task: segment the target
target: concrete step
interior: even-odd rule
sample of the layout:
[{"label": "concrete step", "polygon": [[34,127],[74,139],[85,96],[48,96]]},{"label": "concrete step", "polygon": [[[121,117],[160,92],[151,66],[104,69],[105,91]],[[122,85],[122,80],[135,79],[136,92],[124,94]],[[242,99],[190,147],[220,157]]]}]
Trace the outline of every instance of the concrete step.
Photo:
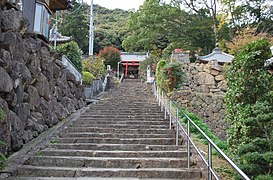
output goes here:
[{"label": "concrete step", "polygon": [[124,122],[131,121],[138,121],[139,123],[149,121],[149,122],[154,121],[162,121],[160,122],[167,124],[165,123],[169,123],[169,119],[164,119],[163,115],[161,118],[146,118],[130,117],[130,116],[126,118],[122,117],[124,118],[112,118],[104,117],[100,118],[84,116],[85,117],[80,117],[79,120],[89,121],[87,120],[94,121],[110,121],[108,122],[115,121],[113,122],[118,121],[126,121]]},{"label": "concrete step", "polygon": [[174,133],[170,134],[127,134],[107,133],[101,133],[83,132],[67,132],[65,133],[61,133],[58,135],[62,138],[69,137],[87,137],[92,138],[90,137],[97,138],[175,138],[175,134]]},{"label": "concrete step", "polygon": [[152,129],[154,128],[147,129],[135,129],[121,128],[117,129],[113,128],[109,128],[89,127],[69,127],[64,131],[69,132],[85,132],[102,133],[110,133],[127,134],[169,134],[174,133],[176,132],[172,129]]},{"label": "concrete step", "polygon": [[57,167],[43,167],[26,165],[21,167],[18,171],[18,176],[30,176],[28,177],[34,176],[49,177],[47,176],[54,177],[126,177],[149,178],[157,178],[178,179],[176,178],[183,179],[193,179],[197,180],[201,179],[201,173],[199,169],[192,169],[170,168],[141,168],[137,169],[137,168],[132,169],[112,168],[79,168]]},{"label": "concrete step", "polygon": [[[66,178],[58,177],[17,177],[15,178],[7,178],[7,180],[170,180],[170,179],[156,178],[140,178],[128,177],[124,178],[120,177],[110,177],[106,178],[94,177],[76,177],[78,178],[70,177],[64,177]],[[172,179],[173,180],[182,180],[180,179]],[[188,179],[183,179],[186,180],[190,180]]]},{"label": "concrete step", "polygon": [[58,138],[54,139],[55,142],[64,143],[100,143],[107,144],[105,143],[114,144],[140,144],[159,145],[174,145],[175,143],[175,139],[173,138],[129,138],[99,138],[85,137],[83,138]]},{"label": "concrete step", "polygon": [[183,168],[187,167],[187,158],[166,158],[144,157],[136,157],[138,158],[132,157],[128,158],[120,157],[100,157],[70,156],[33,156],[25,162],[26,165],[39,166],[63,167],[85,167],[108,168],[163,168]]},{"label": "concrete step", "polygon": [[155,145],[135,144],[116,144],[88,143],[62,143],[54,142],[50,144],[49,143],[48,148],[60,149],[64,149],[83,150],[94,150],[113,151],[164,151],[169,150],[169,151],[173,150],[175,151],[180,150],[183,148],[181,146],[169,145]]},{"label": "concrete step", "polygon": [[148,119],[146,120],[131,120],[121,119],[117,120],[109,119],[99,119],[101,120],[93,119],[79,119],[72,125],[85,124],[90,124],[95,125],[102,124],[109,125],[116,124],[133,125],[141,124],[142,125],[164,125],[169,124],[169,120],[158,120],[152,121]]},{"label": "concrete step", "polygon": [[175,151],[105,151],[87,150],[59,149],[49,149],[49,148],[39,152],[39,155],[50,156],[77,156],[96,157],[154,157],[177,158],[186,157],[187,153],[185,150]]},{"label": "concrete step", "polygon": [[151,125],[144,124],[144,125],[140,123],[138,124],[106,124],[108,123],[102,124],[90,124],[87,122],[83,123],[78,123],[72,124],[74,125],[70,127],[96,127],[101,128],[99,127],[116,128],[116,129],[120,128],[125,129],[123,128],[132,129],[145,129],[143,128],[150,129],[168,129],[169,127],[169,125],[157,125],[149,124]]},{"label": "concrete step", "polygon": [[127,118],[133,119],[135,118],[142,119],[140,118],[150,119],[148,118],[158,119],[156,118],[160,119],[165,116],[160,114],[158,115],[142,114],[137,115],[123,114],[118,114],[114,115],[105,113],[106,114],[88,114],[90,115],[86,114],[81,116],[81,118],[95,118],[99,119],[104,118],[114,119]]}]

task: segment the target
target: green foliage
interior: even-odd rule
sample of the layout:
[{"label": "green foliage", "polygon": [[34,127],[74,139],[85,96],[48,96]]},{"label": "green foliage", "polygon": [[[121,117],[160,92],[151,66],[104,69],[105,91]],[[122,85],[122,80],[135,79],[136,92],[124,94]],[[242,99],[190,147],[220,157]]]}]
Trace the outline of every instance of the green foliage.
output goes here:
[{"label": "green foliage", "polygon": [[83,70],[86,71],[87,71],[94,75],[95,78],[98,78],[102,76],[104,71],[104,63],[102,58],[96,58],[90,57],[90,58],[83,60]]},{"label": "green foliage", "polygon": [[[0,153],[0,172],[4,167],[6,159],[5,155],[2,153]],[[0,141],[0,148],[6,146],[6,142],[5,144],[3,141]]]},{"label": "green foliage", "polygon": [[82,52],[77,43],[73,41],[57,46],[57,51],[60,56],[64,56],[63,55],[67,56],[70,60],[81,73],[82,69]]},{"label": "green foliage", "polygon": [[156,70],[156,81],[159,87],[166,90],[166,87],[163,85],[165,85],[164,80],[162,73],[162,69],[166,64],[167,62],[165,60],[161,60],[157,63]]},{"label": "green foliage", "polygon": [[83,76],[83,79],[82,77],[83,84],[87,85],[91,85],[93,81],[94,77],[90,72],[84,71],[82,72]]},{"label": "green foliage", "polygon": [[162,69],[161,73],[165,83],[168,88],[168,91],[169,93],[173,91],[174,88],[179,88],[184,81],[185,77],[185,73],[182,69],[182,64],[181,64],[177,62],[170,62],[172,63],[167,63]]},{"label": "green foliage", "polygon": [[1,121],[4,117],[4,112],[0,107],[0,123]]},{"label": "green foliage", "polygon": [[[227,142],[220,139],[220,138],[213,134],[213,132],[209,129],[208,125],[201,120],[197,115],[191,112],[186,111],[188,110],[183,109],[183,110],[188,117],[205,133],[221,150],[227,150]],[[197,135],[199,139],[203,140],[204,143],[207,143],[204,138],[192,124],[190,127],[191,134],[192,133],[193,133]],[[185,124],[186,122],[187,124],[187,119],[181,112],[179,115],[180,119],[181,117],[181,122]]]},{"label": "green foliage", "polygon": [[110,65],[112,69],[115,69],[116,70],[118,62],[121,60],[121,55],[120,51],[116,48],[111,46],[107,47],[104,48],[104,49],[99,52],[98,57],[99,58],[105,59],[104,60],[105,65]]},{"label": "green foliage", "polygon": [[0,153],[0,170],[2,170],[3,169],[5,164],[6,158],[4,154]]},{"label": "green foliage", "polygon": [[[102,7],[98,5],[94,5],[94,24],[95,28],[94,35],[94,53],[98,54],[100,50],[107,46],[114,46],[118,48],[118,49],[122,49],[121,45],[125,35],[127,32],[127,26],[125,25],[128,19],[129,12],[120,9],[116,9],[112,10]],[[89,36],[90,10],[90,6],[87,4],[81,4],[74,1],[73,3],[74,7],[69,11],[64,11],[58,12],[58,16],[61,20],[60,24],[58,25],[58,29],[62,35],[68,36],[72,36],[74,41],[76,41],[82,50],[84,54],[88,54],[89,50]]]},{"label": "green foliage", "polygon": [[264,68],[264,63],[270,57],[269,44],[266,39],[260,39],[248,45],[235,56],[236,61],[231,67],[227,74],[228,87],[226,95],[226,101],[227,107],[226,120],[229,124],[228,135],[228,141],[230,153],[236,158],[240,166],[251,178],[255,178],[261,175],[272,175],[272,158],[268,158],[272,155],[273,145],[273,135],[272,131],[273,127],[273,98],[272,94],[273,84],[273,76],[268,73]]},{"label": "green foliage", "polygon": [[140,69],[139,74],[141,79],[145,81],[147,81],[147,67],[149,64],[151,71],[151,76],[154,76],[156,71],[157,58],[156,58],[152,56],[149,57],[151,58],[148,58],[141,62],[140,66],[139,67],[139,71]]}]

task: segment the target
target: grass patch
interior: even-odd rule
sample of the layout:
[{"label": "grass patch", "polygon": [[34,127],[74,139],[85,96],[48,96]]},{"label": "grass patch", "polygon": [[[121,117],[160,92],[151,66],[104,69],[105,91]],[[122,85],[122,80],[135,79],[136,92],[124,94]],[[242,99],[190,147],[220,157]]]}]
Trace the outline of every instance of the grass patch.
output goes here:
[{"label": "grass patch", "polygon": [[[188,117],[206,134],[221,150],[226,151],[228,148],[227,142],[223,140],[222,140],[217,136],[209,129],[208,125],[203,122],[196,114],[186,111],[188,110],[183,109],[183,110]],[[197,129],[196,129],[191,123],[190,128],[191,133],[196,134],[196,135],[203,143],[207,145],[208,143],[206,139],[205,139],[201,133],[199,133]],[[180,112],[179,116],[181,120],[181,123],[185,125],[187,122],[187,118]]]},{"label": "grass patch", "polygon": [[50,144],[57,144],[60,143],[56,140],[50,140]]}]

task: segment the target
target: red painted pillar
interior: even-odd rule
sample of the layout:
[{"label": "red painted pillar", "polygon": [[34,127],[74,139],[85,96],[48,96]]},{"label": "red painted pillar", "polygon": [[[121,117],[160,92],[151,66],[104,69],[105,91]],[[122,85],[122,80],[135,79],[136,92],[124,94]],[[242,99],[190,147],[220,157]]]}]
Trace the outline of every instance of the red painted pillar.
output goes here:
[{"label": "red painted pillar", "polygon": [[125,76],[127,79],[128,75],[128,60],[126,63],[126,67]]}]

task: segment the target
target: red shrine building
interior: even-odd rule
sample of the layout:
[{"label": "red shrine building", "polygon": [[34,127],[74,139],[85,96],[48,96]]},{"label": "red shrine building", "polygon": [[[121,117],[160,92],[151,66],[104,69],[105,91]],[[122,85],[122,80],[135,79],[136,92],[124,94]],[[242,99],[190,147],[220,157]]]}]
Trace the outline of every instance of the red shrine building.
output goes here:
[{"label": "red shrine building", "polygon": [[139,76],[139,67],[142,61],[143,61],[149,57],[149,53],[145,53],[135,52],[136,53],[121,52],[121,60],[119,63],[121,67],[120,66],[120,70],[119,74],[124,74],[124,77],[127,78],[132,78],[137,79]]}]

